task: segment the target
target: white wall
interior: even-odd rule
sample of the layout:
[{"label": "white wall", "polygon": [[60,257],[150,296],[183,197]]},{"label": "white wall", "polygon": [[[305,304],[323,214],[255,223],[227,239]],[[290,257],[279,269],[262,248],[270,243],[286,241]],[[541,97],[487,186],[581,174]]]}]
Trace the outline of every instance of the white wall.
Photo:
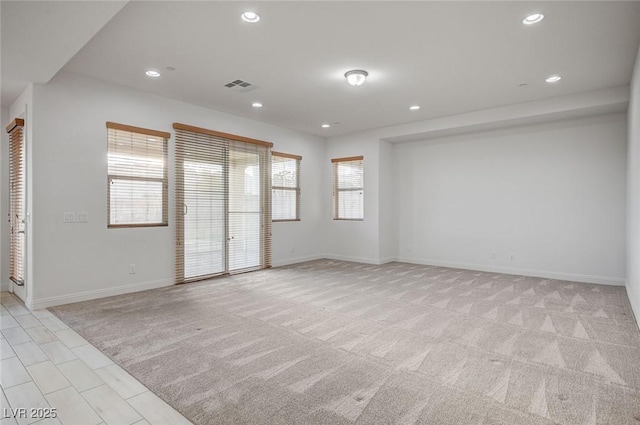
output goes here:
[{"label": "white wall", "polygon": [[[315,160],[324,154],[323,139],[172,100],[69,73],[61,73],[48,84],[35,86],[34,101],[39,111],[35,136],[33,167],[36,171],[33,196],[36,207],[33,218],[35,241],[34,248],[35,264],[34,306],[39,307],[146,288],[172,284],[174,269],[174,190],[170,183],[170,226],[158,228],[106,229],[106,120],[173,133],[172,122],[179,122],[273,142],[275,150],[304,156],[301,165],[302,221],[295,223],[273,223],[273,263],[278,264],[320,257],[324,250],[322,229],[322,199],[313,195],[322,192],[322,164]],[[88,212],[88,223],[63,224],[64,211]],[[129,274],[129,264],[136,264],[137,274]],[[174,143],[170,139],[170,153]]]},{"label": "white wall", "polygon": [[398,256],[397,252],[398,242],[397,238],[398,230],[397,190],[395,185],[396,177],[395,173],[396,169],[394,144],[384,141],[379,141],[379,197],[378,201],[379,215],[379,262],[384,263],[392,261]]},{"label": "white wall", "polygon": [[638,322],[640,322],[640,50],[639,50],[631,83],[631,92],[628,113],[628,206],[627,223],[628,227],[627,254],[627,293]]},{"label": "white wall", "polygon": [[[399,243],[398,257],[404,261],[614,284],[624,284],[625,270],[626,160],[626,115],[618,114],[597,116],[399,144],[395,146],[395,157]],[[496,259],[491,258],[492,251],[496,251]],[[507,258],[513,252],[515,260]]]}]

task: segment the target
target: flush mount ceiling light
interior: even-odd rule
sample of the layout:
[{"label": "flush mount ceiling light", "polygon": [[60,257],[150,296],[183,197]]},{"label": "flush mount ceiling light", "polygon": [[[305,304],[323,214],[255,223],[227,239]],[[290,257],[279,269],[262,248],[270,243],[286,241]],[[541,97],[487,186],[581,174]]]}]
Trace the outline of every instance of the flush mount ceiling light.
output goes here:
[{"label": "flush mount ceiling light", "polygon": [[321,127],[324,128],[329,128],[330,126],[330,124],[322,124]]},{"label": "flush mount ceiling light", "polygon": [[537,14],[532,14],[526,17],[522,22],[526,25],[531,25],[540,22],[544,19],[544,15],[539,13],[535,13]]},{"label": "flush mount ceiling light", "polygon": [[153,70],[148,70],[144,73],[148,76],[154,78],[158,78],[160,75],[161,74],[157,71]]},{"label": "flush mount ceiling light", "polygon": [[557,75],[552,75],[548,77],[544,80],[548,83],[554,83],[559,81],[563,78],[561,76]]},{"label": "flush mount ceiling light", "polygon": [[350,85],[357,87],[361,85],[365,82],[367,75],[368,77],[368,72],[363,70],[352,70],[345,73],[345,77]]},{"label": "flush mount ceiling light", "polygon": [[412,105],[414,106],[410,106],[409,109],[413,111],[421,109],[420,108],[420,106],[418,105]]},{"label": "flush mount ceiling light", "polygon": [[251,11],[246,11],[248,12],[244,12],[241,16],[242,20],[249,23],[256,23],[260,20],[260,16],[256,13]]},{"label": "flush mount ceiling light", "polygon": [[252,102],[252,107],[257,108],[261,108],[263,106],[262,103],[258,102],[254,102],[253,104]]}]

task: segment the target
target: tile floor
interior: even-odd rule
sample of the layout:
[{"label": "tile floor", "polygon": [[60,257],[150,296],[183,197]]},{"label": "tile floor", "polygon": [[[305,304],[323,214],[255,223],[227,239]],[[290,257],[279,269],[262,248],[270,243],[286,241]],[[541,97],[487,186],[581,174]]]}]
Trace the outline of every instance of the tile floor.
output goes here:
[{"label": "tile floor", "polygon": [[[16,298],[8,292],[1,292],[0,339],[0,384],[2,388],[0,403],[0,425],[32,424],[45,425],[148,425],[153,424],[182,425],[191,423],[84,339],[46,310],[30,311]],[[11,409],[56,408],[57,418],[46,419],[11,417]]]}]

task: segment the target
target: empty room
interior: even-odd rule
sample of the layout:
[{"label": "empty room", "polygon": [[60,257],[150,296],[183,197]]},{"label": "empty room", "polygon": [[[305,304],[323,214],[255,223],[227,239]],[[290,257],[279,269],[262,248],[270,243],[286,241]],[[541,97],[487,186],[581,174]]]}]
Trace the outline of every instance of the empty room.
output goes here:
[{"label": "empty room", "polygon": [[252,1],[4,1],[0,2],[1,33],[0,254],[0,370],[2,425],[222,425],[243,424],[378,425],[640,425],[640,86],[640,1]]}]

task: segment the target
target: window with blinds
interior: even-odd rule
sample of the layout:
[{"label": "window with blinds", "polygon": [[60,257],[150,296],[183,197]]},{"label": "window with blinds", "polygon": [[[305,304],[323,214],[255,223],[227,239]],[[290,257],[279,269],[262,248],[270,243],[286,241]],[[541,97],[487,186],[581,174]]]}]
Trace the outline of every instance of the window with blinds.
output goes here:
[{"label": "window with blinds", "polygon": [[168,186],[167,149],[169,133],[107,122],[108,134],[108,228],[163,226],[168,226]]},{"label": "window with blinds", "polygon": [[272,221],[300,221],[300,186],[299,177],[301,156],[288,154],[277,152],[272,152],[271,182],[272,186]]},{"label": "window with blinds", "polygon": [[271,143],[181,124],[174,123],[175,134],[176,206],[176,283],[205,279],[216,275],[270,267],[271,255]]},{"label": "window with blinds", "polygon": [[24,126],[24,119],[16,118],[5,128],[9,134],[9,220],[10,226],[9,267],[10,279],[18,285],[24,285],[26,229],[25,212],[26,214],[25,169]]},{"label": "window with blinds", "polygon": [[364,179],[363,156],[340,158],[332,159],[333,167],[333,216],[334,220],[364,220]]}]

